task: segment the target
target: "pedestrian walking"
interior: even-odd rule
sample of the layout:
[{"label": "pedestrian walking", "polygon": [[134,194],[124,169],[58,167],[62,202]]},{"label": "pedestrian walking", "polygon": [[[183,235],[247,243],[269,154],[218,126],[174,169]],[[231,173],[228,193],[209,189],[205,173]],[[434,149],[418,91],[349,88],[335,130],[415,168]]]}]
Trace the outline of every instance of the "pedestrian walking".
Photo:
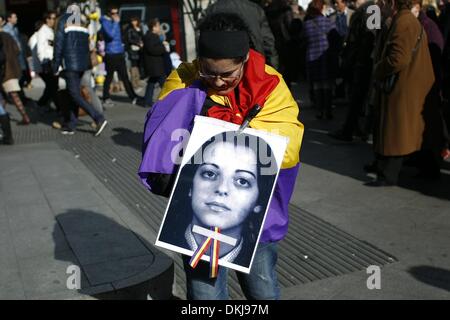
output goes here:
[{"label": "pedestrian walking", "polygon": [[56,12],[50,11],[44,15],[44,20],[45,22],[36,34],[36,46],[37,56],[39,61],[38,72],[45,84],[45,88],[41,97],[38,101],[38,105],[42,108],[49,109],[49,104],[53,99],[58,89],[58,77],[53,73],[52,64],[54,57],[54,41],[55,39],[54,30],[56,19]]},{"label": "pedestrian walking", "polygon": [[119,78],[123,83],[128,96],[134,105],[138,102],[138,97],[135,92],[129,79],[126,65],[124,44],[122,41],[122,34],[120,22],[119,8],[115,5],[111,5],[106,16],[102,16],[101,21],[106,48],[105,62],[106,68],[106,77],[103,89],[103,99],[105,104],[112,104],[109,92],[111,83],[113,79],[114,71],[118,73]]},{"label": "pedestrian walking", "polygon": [[19,60],[20,51],[16,42],[8,33],[1,31],[0,34],[0,40],[4,57],[4,70],[1,81],[3,86],[4,91],[12,100],[23,119],[18,123],[22,125],[27,125],[31,123],[31,121],[26,111],[21,98],[19,94],[21,90],[19,80],[22,75],[22,71]]},{"label": "pedestrian walking", "polygon": [[[81,23],[75,20],[69,20],[70,14],[63,15],[58,23],[55,39],[54,61],[52,66],[54,74],[58,73],[60,66],[64,65],[64,69],[62,75],[66,81],[67,87],[71,97],[77,106],[82,108],[93,118],[97,125],[95,136],[100,135],[106,126],[107,122],[103,115],[96,111],[94,107],[81,96],[81,79],[85,71],[91,68],[90,56],[89,37],[88,30],[81,25]],[[77,121],[76,110],[71,109],[68,121],[64,124],[61,133],[70,135],[74,134]]]},{"label": "pedestrian walking", "polygon": [[151,107],[153,104],[153,96],[155,85],[158,83],[161,89],[166,78],[164,55],[167,53],[165,43],[161,41],[160,34],[161,36],[161,26],[159,20],[156,18],[152,18],[148,24],[149,30],[144,38],[144,66],[148,80],[144,101],[146,107]]}]

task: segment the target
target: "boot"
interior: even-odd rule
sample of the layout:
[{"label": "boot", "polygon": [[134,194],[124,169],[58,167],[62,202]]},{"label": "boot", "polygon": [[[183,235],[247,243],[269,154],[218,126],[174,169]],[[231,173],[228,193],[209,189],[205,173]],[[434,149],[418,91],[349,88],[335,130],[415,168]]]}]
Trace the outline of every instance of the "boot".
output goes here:
[{"label": "boot", "polygon": [[8,114],[4,114],[6,115],[0,115],[0,125],[2,129],[3,133],[3,138],[2,143],[8,145],[10,145],[14,144],[10,123],[10,119]]},{"label": "boot", "polygon": [[324,110],[326,114],[326,118],[329,120],[333,119],[332,106],[332,90],[330,89],[324,89],[323,92],[323,110]]}]

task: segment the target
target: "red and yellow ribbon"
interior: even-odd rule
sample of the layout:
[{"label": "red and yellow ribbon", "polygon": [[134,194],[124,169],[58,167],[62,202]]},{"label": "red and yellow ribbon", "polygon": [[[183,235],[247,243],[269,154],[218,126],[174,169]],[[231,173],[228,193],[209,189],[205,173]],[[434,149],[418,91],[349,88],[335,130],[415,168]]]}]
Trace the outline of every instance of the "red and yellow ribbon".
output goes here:
[{"label": "red and yellow ribbon", "polygon": [[[210,278],[216,278],[218,273],[218,263],[219,257],[220,241],[216,239],[213,239],[213,244],[210,248]],[[217,227],[215,227],[215,234],[219,234],[221,230]]]},{"label": "red and yellow ribbon", "polygon": [[[204,255],[207,249],[210,248],[210,278],[216,278],[218,274],[218,263],[219,257],[220,241],[211,237],[208,237],[201,246],[199,246],[192,256],[189,263],[192,268],[195,268],[203,255]],[[217,227],[213,227],[210,229],[214,230],[214,234],[220,234],[220,229]],[[211,247],[211,242],[213,244]]]}]

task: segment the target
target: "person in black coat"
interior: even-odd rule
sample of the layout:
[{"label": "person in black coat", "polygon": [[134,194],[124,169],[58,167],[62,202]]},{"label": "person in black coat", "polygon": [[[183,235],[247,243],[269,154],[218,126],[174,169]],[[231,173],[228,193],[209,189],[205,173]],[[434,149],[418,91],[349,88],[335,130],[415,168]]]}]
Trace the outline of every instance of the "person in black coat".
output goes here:
[{"label": "person in black coat", "polygon": [[144,32],[141,27],[141,20],[137,17],[131,17],[130,24],[126,32],[126,41],[128,56],[130,60],[131,64],[131,72],[132,84],[134,88],[138,88],[140,85],[140,65],[142,53]]},{"label": "person in black coat", "polygon": [[148,24],[149,30],[144,37],[144,48],[143,52],[144,62],[144,66],[146,74],[149,77],[145,95],[145,106],[151,107],[153,104],[153,96],[155,84],[158,83],[162,89],[162,87],[166,78],[164,56],[167,52],[165,45],[167,43],[161,39],[161,28],[159,19],[155,18],[150,20]]}]

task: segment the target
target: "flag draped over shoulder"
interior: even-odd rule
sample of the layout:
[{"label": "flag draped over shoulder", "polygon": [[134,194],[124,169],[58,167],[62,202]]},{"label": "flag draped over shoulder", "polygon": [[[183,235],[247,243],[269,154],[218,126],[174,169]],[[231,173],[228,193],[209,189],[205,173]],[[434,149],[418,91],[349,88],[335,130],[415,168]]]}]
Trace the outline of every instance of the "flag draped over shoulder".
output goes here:
[{"label": "flag draped over shoulder", "polygon": [[172,142],[172,133],[178,129],[192,130],[195,115],[200,115],[207,95],[219,106],[207,115],[226,120],[230,112],[241,111],[244,116],[253,103],[259,103],[264,107],[257,116],[251,121],[250,126],[255,129],[269,131],[289,138],[289,142],[269,209],[260,241],[267,242],[280,240],[286,235],[288,226],[288,205],[293,192],[299,168],[299,155],[304,129],[298,118],[299,109],[284,81],[279,73],[272,68],[265,65],[259,56],[252,58],[252,52],[239,88],[240,97],[208,95],[206,90],[196,78],[196,64],[184,64],[169,76],[160,95],[160,99],[149,113],[146,120],[142,154],[142,162],[139,169],[139,175],[144,185],[151,190],[152,186],[147,179],[150,174],[155,173],[171,174],[175,173],[176,167],[172,160],[173,148],[181,142],[177,139]]}]

